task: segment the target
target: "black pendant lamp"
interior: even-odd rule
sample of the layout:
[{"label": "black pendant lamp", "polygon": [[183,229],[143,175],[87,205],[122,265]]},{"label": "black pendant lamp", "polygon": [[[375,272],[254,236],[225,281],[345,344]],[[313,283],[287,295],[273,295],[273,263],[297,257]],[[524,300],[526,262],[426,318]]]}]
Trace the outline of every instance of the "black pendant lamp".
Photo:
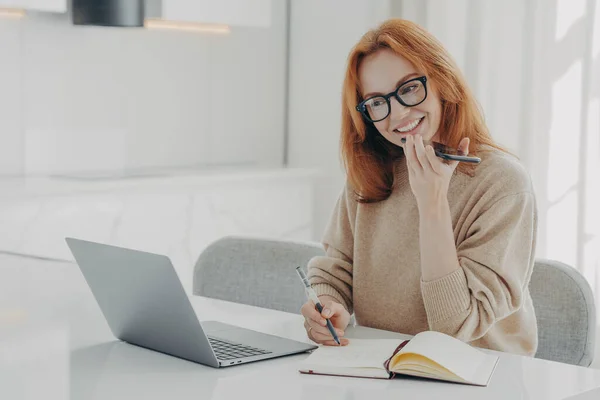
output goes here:
[{"label": "black pendant lamp", "polygon": [[74,25],[90,25],[116,27],[144,27],[144,0],[72,0],[72,16]]}]

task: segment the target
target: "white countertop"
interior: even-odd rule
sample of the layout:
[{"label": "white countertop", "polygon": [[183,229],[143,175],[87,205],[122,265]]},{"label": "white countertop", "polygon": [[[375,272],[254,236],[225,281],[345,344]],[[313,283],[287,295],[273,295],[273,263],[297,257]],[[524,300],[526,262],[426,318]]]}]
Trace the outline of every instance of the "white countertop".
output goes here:
[{"label": "white countertop", "polygon": [[40,176],[0,177],[0,201],[28,197],[59,195],[78,193],[154,189],[159,188],[172,189],[178,187],[201,187],[230,184],[237,182],[242,183],[252,183],[272,181],[274,183],[291,179],[308,179],[315,176],[317,170],[305,168],[269,168],[236,166],[228,167],[222,166],[211,168],[173,169],[159,169],[123,174],[118,172],[96,173],[76,173],[57,176]]},{"label": "white countertop", "polygon": [[63,260],[73,260],[64,241],[64,237],[73,237],[168,255],[172,260],[187,290],[191,290],[192,270],[198,255],[209,243],[226,235],[258,236],[294,240],[308,240],[312,238],[313,194],[316,171],[308,169],[278,168],[242,168],[238,166],[208,169],[158,170],[153,175],[99,176],[0,178],[0,252]]}]

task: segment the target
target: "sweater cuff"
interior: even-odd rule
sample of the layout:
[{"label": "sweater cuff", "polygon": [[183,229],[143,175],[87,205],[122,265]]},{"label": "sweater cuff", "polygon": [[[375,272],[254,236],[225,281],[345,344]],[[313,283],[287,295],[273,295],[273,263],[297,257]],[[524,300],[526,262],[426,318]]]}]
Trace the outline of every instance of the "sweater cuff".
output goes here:
[{"label": "sweater cuff", "polygon": [[324,295],[329,296],[333,298],[341,304],[345,309],[351,313],[350,309],[347,303],[339,292],[330,285],[326,283],[322,283],[318,284],[313,284],[312,287],[317,295],[318,296]]},{"label": "sweater cuff", "polygon": [[437,280],[427,282],[421,281],[421,288],[426,312],[430,323],[440,322],[454,317],[467,311],[470,305],[470,292],[467,283],[466,277],[463,269],[460,268],[455,271]]}]

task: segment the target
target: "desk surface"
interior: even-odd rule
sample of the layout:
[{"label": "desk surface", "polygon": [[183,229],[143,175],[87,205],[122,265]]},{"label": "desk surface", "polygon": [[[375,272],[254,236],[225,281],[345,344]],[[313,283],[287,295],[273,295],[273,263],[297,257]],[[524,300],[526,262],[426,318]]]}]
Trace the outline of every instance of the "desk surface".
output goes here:
[{"label": "desk surface", "polygon": [[[143,398],[148,400],[169,398],[220,399],[242,398],[279,399],[317,399],[391,398],[504,399],[564,399],[600,388],[600,371],[514,355],[502,354],[489,386],[484,388],[409,378],[398,378],[391,381],[303,375],[297,372],[299,362],[306,358],[305,354],[220,369],[214,369],[117,341],[112,336],[101,313],[76,265],[0,256],[0,398],[21,399],[37,398],[54,399],[120,399]],[[201,320],[217,320],[306,342],[301,316],[193,296],[192,302]],[[347,329],[347,337],[380,338],[406,337],[398,334],[361,327]]]}]

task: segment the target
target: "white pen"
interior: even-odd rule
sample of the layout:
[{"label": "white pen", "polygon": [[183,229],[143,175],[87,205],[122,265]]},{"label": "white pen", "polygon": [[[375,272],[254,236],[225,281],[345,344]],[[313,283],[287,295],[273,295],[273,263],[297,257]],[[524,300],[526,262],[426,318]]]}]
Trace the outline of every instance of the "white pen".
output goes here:
[{"label": "white pen", "polygon": [[[322,314],[323,308],[316,294],[308,281],[308,278],[302,270],[299,265],[296,270],[305,287],[305,291],[308,298],[313,301],[318,311]],[[327,326],[335,341],[339,346],[341,343],[330,320],[327,318],[326,320]]]}]

